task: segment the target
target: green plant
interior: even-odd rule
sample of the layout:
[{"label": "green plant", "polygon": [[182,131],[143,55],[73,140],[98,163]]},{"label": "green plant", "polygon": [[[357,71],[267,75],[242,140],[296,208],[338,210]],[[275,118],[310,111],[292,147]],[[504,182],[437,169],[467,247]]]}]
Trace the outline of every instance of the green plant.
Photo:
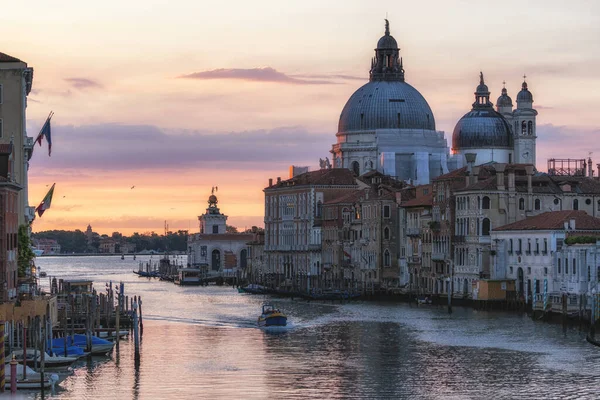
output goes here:
[{"label": "green plant", "polygon": [[598,239],[599,241],[600,237],[592,236],[570,236],[565,239],[565,244],[569,245],[574,244],[595,244]]},{"label": "green plant", "polygon": [[32,260],[35,256],[31,248],[31,244],[28,227],[25,225],[20,225],[18,231],[18,258],[17,262],[18,268],[18,277],[25,277],[30,268]]}]

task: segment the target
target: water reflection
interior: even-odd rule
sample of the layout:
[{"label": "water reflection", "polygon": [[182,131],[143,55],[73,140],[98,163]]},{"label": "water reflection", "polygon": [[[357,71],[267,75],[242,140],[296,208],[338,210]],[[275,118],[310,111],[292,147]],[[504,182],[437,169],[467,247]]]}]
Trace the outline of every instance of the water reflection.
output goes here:
[{"label": "water reflection", "polygon": [[[356,398],[433,399],[596,398],[597,379],[600,375],[600,351],[588,345],[578,330],[532,321],[524,316],[456,308],[451,316],[443,308],[426,308],[397,304],[354,303],[337,305],[268,299],[260,296],[240,295],[228,287],[182,288],[169,283],[139,279],[132,274],[132,263],[109,257],[84,258],[41,258],[43,270],[62,276],[92,277],[102,286],[106,280],[125,281],[125,292],[129,295],[141,295],[144,303],[144,331],[140,357],[136,360],[132,337],[120,342],[112,357],[86,361],[60,385],[65,389],[56,396],[65,399],[128,398],[203,398],[290,399]],[[262,304],[267,301],[284,310],[289,317],[289,327],[282,329],[258,329],[256,320]]]}]

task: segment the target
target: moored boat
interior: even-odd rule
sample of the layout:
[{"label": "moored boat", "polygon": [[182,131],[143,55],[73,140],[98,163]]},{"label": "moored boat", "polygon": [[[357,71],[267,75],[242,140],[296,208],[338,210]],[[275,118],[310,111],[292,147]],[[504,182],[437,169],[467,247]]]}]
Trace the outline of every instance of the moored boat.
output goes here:
[{"label": "moored boat", "polygon": [[[91,355],[106,355],[111,352],[115,344],[112,342],[92,335],[92,342]],[[67,346],[76,346],[82,349],[86,349],[87,345],[87,340],[86,335],[80,334],[75,334],[75,335],[67,337]],[[52,340],[52,346],[53,350],[58,354],[58,352],[54,349],[59,349],[64,348],[64,338],[57,338]]]},{"label": "moored boat", "polygon": [[237,288],[239,293],[262,294],[267,294],[269,290],[265,287],[257,284],[250,284],[246,286],[241,288]]},{"label": "moored boat", "polygon": [[[17,389],[20,390],[38,389],[42,386],[41,375],[29,367],[22,364],[16,364],[17,382]],[[44,388],[49,388],[59,380],[58,374],[47,374],[44,378],[43,384]],[[5,389],[10,389],[11,385],[11,366],[9,361],[5,365]],[[24,368],[26,372],[26,378],[23,379]]]},{"label": "moored boat", "polygon": [[279,326],[287,326],[287,316],[279,310],[275,308],[271,305],[263,305],[262,309],[262,313],[258,320],[258,325],[262,327]]},{"label": "moored boat", "polygon": [[178,270],[178,274],[174,281],[175,284],[183,286],[197,286],[202,284],[202,280],[201,278],[202,272],[200,269],[192,268],[182,268]]},{"label": "moored boat", "polygon": [[[68,367],[76,361],[77,361],[78,357],[72,356],[62,357],[64,356],[53,356],[45,353],[44,360],[44,364],[46,368],[63,368]],[[41,365],[41,352],[34,349],[27,349],[27,353],[26,362],[28,367],[33,367],[37,364],[38,366]],[[12,353],[16,356],[15,357],[18,362],[23,362],[23,350],[16,350]]]}]

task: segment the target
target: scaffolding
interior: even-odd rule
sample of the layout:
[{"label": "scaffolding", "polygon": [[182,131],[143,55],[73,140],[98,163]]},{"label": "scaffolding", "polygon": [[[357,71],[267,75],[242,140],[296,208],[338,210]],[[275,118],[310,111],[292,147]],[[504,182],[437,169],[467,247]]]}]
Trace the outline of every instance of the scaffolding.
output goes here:
[{"label": "scaffolding", "polygon": [[587,164],[585,159],[557,159],[553,158],[548,160],[548,174],[552,176],[586,176],[586,172]]}]

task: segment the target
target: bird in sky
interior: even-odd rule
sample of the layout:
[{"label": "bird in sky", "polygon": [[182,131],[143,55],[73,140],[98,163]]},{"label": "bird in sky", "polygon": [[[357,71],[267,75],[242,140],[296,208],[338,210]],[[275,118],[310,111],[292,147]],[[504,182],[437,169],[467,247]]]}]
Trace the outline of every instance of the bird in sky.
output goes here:
[{"label": "bird in sky", "polygon": [[66,196],[63,196],[63,198],[66,198]]},{"label": "bird in sky", "polygon": [[48,185],[47,183],[46,187],[50,186]]},{"label": "bird in sky", "polygon": [[135,187],[135,185],[130,188],[132,189],[136,188]]}]

